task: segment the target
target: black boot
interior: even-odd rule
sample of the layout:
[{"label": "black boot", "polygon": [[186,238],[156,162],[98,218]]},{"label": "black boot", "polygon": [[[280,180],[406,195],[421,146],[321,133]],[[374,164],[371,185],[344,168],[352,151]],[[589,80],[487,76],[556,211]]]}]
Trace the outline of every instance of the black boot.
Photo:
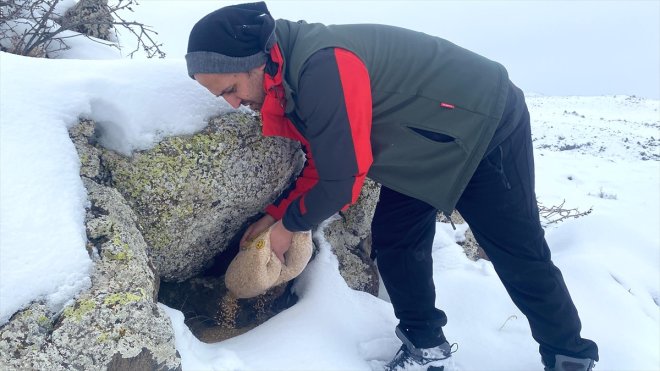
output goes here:
[{"label": "black boot", "polygon": [[451,345],[446,341],[440,345],[430,348],[416,348],[413,344],[407,337],[401,328],[397,325],[396,332],[397,336],[403,343],[393,360],[388,363],[385,367],[385,371],[411,371],[415,370],[434,371],[450,371],[444,368],[453,362],[450,359],[452,353],[457,350],[451,350],[455,344]]},{"label": "black boot", "polygon": [[552,368],[547,366],[543,369],[546,371],[592,371],[594,367],[594,360],[587,358],[575,358],[567,356],[561,355],[555,355],[555,364]]}]

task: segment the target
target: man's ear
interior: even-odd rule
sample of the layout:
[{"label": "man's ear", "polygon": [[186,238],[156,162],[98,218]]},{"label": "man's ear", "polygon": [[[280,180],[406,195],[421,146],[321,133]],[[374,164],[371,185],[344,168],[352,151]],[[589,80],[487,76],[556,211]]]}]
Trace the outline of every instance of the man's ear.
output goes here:
[{"label": "man's ear", "polygon": [[265,63],[261,65],[254,68],[249,71],[248,71],[250,75],[252,75],[256,73],[258,74],[262,74],[265,69],[266,64]]}]

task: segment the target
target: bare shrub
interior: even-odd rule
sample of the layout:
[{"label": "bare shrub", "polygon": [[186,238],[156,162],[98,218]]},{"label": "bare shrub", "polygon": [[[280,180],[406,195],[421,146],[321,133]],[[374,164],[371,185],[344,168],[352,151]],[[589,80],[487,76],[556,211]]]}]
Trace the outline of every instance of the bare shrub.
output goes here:
[{"label": "bare shrub", "polygon": [[590,208],[586,211],[581,211],[576,208],[568,208],[564,207],[565,201],[564,199],[561,204],[548,207],[537,201],[539,209],[539,213],[541,217],[543,226],[558,223],[565,220],[573,218],[578,218],[590,214],[593,210],[593,208]]},{"label": "bare shrub", "polygon": [[604,192],[602,187],[601,186],[599,192],[595,194],[591,193],[587,193],[589,194],[587,195],[594,196],[604,199],[615,200],[618,198],[616,194],[612,194]]},{"label": "bare shrub", "polygon": [[[61,0],[0,0],[0,46],[2,50],[19,55],[48,57],[50,53],[69,49],[66,40],[75,37],[86,37],[93,41],[120,49],[116,41],[117,27],[127,31],[136,37],[137,43],[134,50],[127,55],[131,57],[139,50],[143,50],[149,58],[156,56],[163,58],[166,54],[160,49],[162,45],[153,38],[158,34],[148,26],[136,21],[128,21],[121,16],[122,11],[133,11],[132,7],[138,4],[136,0],[118,0],[110,6],[107,0],[80,0],[77,5],[65,14],[61,14]],[[112,36],[102,37],[109,32]]]}]

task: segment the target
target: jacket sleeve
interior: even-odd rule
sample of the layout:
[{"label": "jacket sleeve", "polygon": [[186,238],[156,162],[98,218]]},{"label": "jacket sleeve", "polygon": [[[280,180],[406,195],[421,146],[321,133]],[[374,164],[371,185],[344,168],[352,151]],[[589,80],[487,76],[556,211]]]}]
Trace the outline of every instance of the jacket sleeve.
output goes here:
[{"label": "jacket sleeve", "polygon": [[277,220],[282,219],[289,205],[294,201],[310,190],[318,181],[318,173],[309,149],[309,144],[299,135],[295,135],[302,141],[302,149],[305,154],[306,161],[301,171],[298,175],[296,180],[285,190],[280,195],[274,202],[265,209],[265,211]]},{"label": "jacket sleeve", "polygon": [[[293,189],[278,205],[287,205],[282,218],[285,227],[291,231],[309,230],[337,212],[346,208],[357,200],[363,183],[372,161],[370,138],[372,113],[371,90],[368,72],[361,60],[351,52],[337,48],[329,48],[318,51],[309,58],[302,69],[297,94],[297,126],[305,140],[307,163]],[[272,205],[266,210],[276,218],[277,205]]]}]

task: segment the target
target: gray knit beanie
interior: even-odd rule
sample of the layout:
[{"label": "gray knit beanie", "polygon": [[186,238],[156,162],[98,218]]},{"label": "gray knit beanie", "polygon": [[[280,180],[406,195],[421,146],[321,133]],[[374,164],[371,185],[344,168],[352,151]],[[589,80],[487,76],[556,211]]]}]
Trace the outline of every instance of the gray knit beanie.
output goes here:
[{"label": "gray knit beanie", "polygon": [[259,2],[229,6],[219,9],[205,16],[195,24],[190,33],[186,58],[188,73],[191,78],[197,73],[229,73],[246,72],[265,63],[271,48],[275,42],[275,23],[264,2]]}]

